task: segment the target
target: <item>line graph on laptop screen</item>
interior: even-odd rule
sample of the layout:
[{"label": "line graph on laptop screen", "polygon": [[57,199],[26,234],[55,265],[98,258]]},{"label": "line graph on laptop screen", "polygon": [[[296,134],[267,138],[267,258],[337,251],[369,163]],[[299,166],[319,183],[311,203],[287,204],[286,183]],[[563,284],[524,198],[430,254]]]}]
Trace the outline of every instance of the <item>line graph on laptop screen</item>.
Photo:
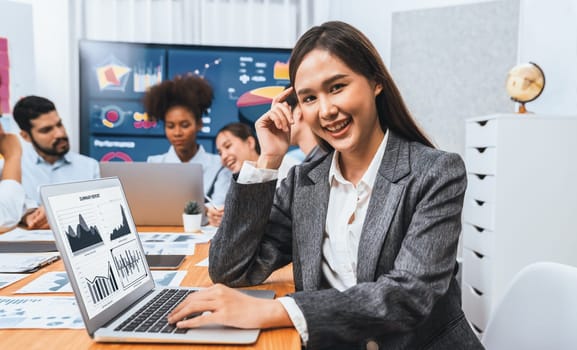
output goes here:
[{"label": "line graph on laptop screen", "polygon": [[126,288],[142,279],[146,277],[146,269],[144,263],[145,258],[141,250],[136,244],[135,240],[128,242],[121,246],[115,248],[110,251],[114,262],[114,265],[120,276],[120,280],[124,288]]},{"label": "line graph on laptop screen", "polygon": [[64,252],[73,268],[74,275],[68,278],[74,279],[79,287],[89,318],[93,317],[121,298],[140,286],[151,278],[145,265],[145,259],[136,237],[136,232],[130,220],[126,202],[119,186],[50,197],[50,204],[54,211],[57,225],[54,231],[66,248]]},{"label": "line graph on laptop screen", "polygon": [[87,249],[93,249],[103,244],[102,236],[98,228],[95,224],[99,219],[98,211],[91,205],[82,204],[76,207],[62,209],[57,212],[57,219],[61,227],[65,234],[66,238],[71,250],[75,254],[80,254]]}]

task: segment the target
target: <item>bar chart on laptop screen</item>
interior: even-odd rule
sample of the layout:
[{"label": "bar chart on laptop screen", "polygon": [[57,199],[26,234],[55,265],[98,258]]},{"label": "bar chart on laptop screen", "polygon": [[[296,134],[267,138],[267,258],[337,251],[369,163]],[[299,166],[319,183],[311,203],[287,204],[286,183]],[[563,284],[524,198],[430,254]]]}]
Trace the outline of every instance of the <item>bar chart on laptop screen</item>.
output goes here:
[{"label": "bar chart on laptop screen", "polygon": [[112,270],[110,263],[108,263],[108,274],[105,276],[101,276],[97,275],[92,279],[85,278],[85,282],[93,303],[97,304],[115,292],[119,289],[118,284]]}]

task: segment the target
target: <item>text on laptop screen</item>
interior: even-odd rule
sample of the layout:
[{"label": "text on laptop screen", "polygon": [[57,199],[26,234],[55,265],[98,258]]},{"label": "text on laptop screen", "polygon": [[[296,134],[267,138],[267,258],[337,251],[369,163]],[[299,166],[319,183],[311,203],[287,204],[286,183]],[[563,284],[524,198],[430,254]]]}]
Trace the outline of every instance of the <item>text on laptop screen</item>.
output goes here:
[{"label": "text on laptop screen", "polygon": [[130,218],[127,204],[122,194],[122,188],[114,187],[62,195],[53,196],[48,199],[53,210],[57,226],[55,233],[61,235],[74,272],[74,277],[79,286],[80,293],[86,307],[90,319],[121,298],[125,296],[151,278],[145,263],[145,256],[137,240],[137,233]]}]

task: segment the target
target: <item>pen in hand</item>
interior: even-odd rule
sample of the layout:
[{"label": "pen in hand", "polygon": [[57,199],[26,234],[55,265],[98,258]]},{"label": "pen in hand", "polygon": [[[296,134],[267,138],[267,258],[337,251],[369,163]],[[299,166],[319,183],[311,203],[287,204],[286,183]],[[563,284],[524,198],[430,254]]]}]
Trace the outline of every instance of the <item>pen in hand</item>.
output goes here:
[{"label": "pen in hand", "polygon": [[208,222],[209,220],[209,225],[214,226],[216,227],[220,225],[222,219],[223,211],[224,210],[222,206],[217,206],[214,202],[209,196],[205,195],[205,198],[212,208],[208,208],[207,212]]},{"label": "pen in hand", "polygon": [[219,209],[214,202],[208,195],[204,195],[204,197],[213,208],[217,210]]}]

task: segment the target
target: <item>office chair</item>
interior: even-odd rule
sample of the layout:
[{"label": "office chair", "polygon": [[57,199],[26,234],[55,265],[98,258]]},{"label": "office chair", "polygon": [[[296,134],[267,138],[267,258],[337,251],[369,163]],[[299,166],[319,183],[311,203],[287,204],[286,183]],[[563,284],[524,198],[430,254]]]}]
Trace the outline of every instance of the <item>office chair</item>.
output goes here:
[{"label": "office chair", "polygon": [[483,344],[487,350],[508,350],[513,349],[536,350],[546,350],[550,349],[561,350],[577,349],[577,267],[569,266],[555,263],[542,262],[529,265],[520,271],[513,280],[489,320],[482,339]]}]

